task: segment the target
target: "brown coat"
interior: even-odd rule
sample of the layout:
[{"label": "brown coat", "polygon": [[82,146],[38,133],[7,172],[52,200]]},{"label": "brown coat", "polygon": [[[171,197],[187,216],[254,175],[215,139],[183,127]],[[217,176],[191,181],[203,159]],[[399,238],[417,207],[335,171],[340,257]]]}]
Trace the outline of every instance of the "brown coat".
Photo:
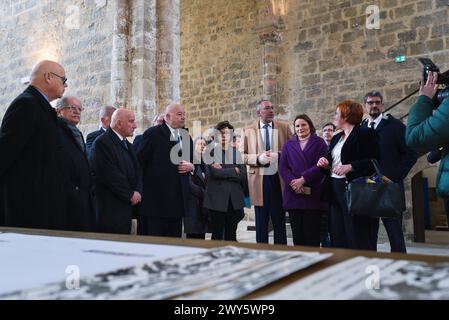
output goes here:
[{"label": "brown coat", "polygon": [[[244,131],[244,137],[242,145],[242,151],[244,163],[247,164],[248,182],[251,204],[257,206],[263,206],[263,177],[264,173],[270,174],[277,173],[278,169],[278,160],[274,163],[267,167],[259,165],[257,160],[260,155],[265,152],[264,146],[259,127],[259,119]],[[272,151],[280,153],[285,142],[286,143],[293,134],[289,125],[287,122],[277,120],[273,120],[273,142]],[[283,184],[281,180],[281,188]]]}]

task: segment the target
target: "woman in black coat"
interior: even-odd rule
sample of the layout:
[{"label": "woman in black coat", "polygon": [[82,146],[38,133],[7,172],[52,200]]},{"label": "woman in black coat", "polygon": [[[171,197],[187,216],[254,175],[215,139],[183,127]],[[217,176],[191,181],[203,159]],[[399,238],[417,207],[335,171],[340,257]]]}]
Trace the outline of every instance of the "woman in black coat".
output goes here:
[{"label": "woman in black coat", "polygon": [[320,158],[317,164],[327,173],[323,188],[323,196],[330,204],[330,233],[333,247],[372,250],[377,250],[377,232],[379,224],[379,219],[351,216],[346,203],[345,194],[347,183],[358,177],[371,176],[375,171],[371,159],[379,159],[379,148],[377,135],[374,130],[360,126],[363,115],[363,107],[358,103],[347,100],[337,105],[334,123],[341,131],[332,138],[327,157]]},{"label": "woman in black coat", "polygon": [[207,149],[205,156],[205,161],[207,164],[207,180],[204,203],[204,207],[210,210],[210,226],[213,240],[223,240],[236,241],[236,233],[238,224],[244,216],[241,209],[245,206],[244,197],[245,199],[244,188],[247,177],[246,169],[239,151],[234,147],[232,147],[232,139],[234,127],[226,120],[217,124],[215,133],[218,137],[215,140],[219,143],[215,144],[211,143]]}]

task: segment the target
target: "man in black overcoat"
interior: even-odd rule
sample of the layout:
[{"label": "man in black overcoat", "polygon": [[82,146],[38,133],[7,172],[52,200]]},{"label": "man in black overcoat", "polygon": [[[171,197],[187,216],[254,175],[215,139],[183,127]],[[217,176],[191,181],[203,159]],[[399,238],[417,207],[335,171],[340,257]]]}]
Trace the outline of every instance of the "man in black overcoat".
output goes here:
[{"label": "man in black overcoat", "polygon": [[61,138],[63,149],[65,169],[65,188],[67,208],[67,223],[66,230],[90,232],[95,232],[95,215],[93,207],[92,186],[92,179],[86,153],[86,147],[82,133],[77,127],[80,119],[83,108],[80,100],[74,97],[68,96],[59,100],[56,108],[59,118],[59,123],[61,131]]},{"label": "man in black overcoat", "polygon": [[[417,153],[405,144],[405,132],[406,128],[404,124],[390,114],[386,115],[383,113],[385,108],[382,95],[378,91],[373,91],[366,94],[364,98],[365,107],[369,117],[362,122],[362,126],[369,127],[376,131],[379,137],[380,157],[379,161],[381,173],[400,185],[404,191],[404,185],[403,181],[406,177],[418,158]],[[392,252],[406,252],[406,246],[402,226],[402,215],[398,219],[394,218],[382,218],[383,224],[387,232]],[[405,194],[403,190],[403,206],[402,211],[405,211]]]},{"label": "man in black overcoat", "polygon": [[95,140],[92,148],[94,168],[96,175],[96,187],[95,199],[97,208],[98,222],[98,227],[100,232],[124,234],[130,234],[131,230],[131,219],[138,217],[139,204],[142,199],[142,178],[140,166],[132,146],[126,138],[132,137],[136,126],[134,112],[124,109],[117,109],[113,114],[110,128],[103,134]]},{"label": "man in black overcoat", "polygon": [[112,115],[116,108],[111,106],[105,106],[100,109],[99,115],[100,123],[100,127],[99,129],[88,134],[86,138],[86,149],[88,157],[90,157],[93,143],[100,135],[106,132],[110,125]]},{"label": "man in black overcoat", "polygon": [[67,86],[64,68],[55,62],[51,61],[41,61],[33,68],[30,79],[30,85],[11,104],[4,115],[0,131],[0,204],[4,217],[4,224],[9,227],[17,227],[51,229],[64,229],[66,224],[63,172],[64,163],[56,113],[50,102],[62,96]]},{"label": "man in black overcoat", "polygon": [[181,104],[176,102],[170,104],[165,111],[165,123],[148,129],[144,132],[142,140],[138,148],[138,158],[143,170],[143,187],[142,218],[138,228],[139,234],[158,236],[182,237],[182,222],[190,197],[189,180],[194,167],[192,163],[193,149],[193,143],[188,133],[184,128],[185,122],[185,111]]}]

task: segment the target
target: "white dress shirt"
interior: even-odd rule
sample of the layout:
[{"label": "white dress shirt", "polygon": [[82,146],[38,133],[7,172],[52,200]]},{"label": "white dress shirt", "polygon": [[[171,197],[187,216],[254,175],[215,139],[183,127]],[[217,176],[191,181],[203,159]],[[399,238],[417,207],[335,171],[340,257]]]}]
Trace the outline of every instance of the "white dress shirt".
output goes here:
[{"label": "white dress shirt", "polygon": [[383,118],[383,114],[381,113],[376,119],[372,120],[370,119],[372,118],[368,118],[368,127],[371,128],[371,123],[374,122],[374,128],[375,130],[380,123]]},{"label": "white dress shirt", "polygon": [[171,132],[172,138],[173,140],[171,141],[177,141],[176,136],[176,134],[179,138],[179,143],[182,150],[182,139],[180,134],[179,129],[175,129],[171,127],[168,123],[165,123],[170,130]]}]

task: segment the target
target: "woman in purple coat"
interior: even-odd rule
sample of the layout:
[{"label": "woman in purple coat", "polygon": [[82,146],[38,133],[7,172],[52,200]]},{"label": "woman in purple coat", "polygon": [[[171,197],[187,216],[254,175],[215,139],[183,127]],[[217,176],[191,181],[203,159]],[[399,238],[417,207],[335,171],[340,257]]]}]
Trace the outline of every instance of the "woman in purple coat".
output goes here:
[{"label": "woman in purple coat", "polygon": [[283,195],[283,208],[288,211],[293,235],[293,245],[320,246],[320,222],[323,211],[327,210],[327,204],[320,200],[321,193],[322,181],[324,176],[316,165],[318,160],[327,154],[328,147],[324,140],[315,134],[315,128],[310,118],[306,114],[296,116],[294,123],[295,134],[288,142],[284,144],[281,154],[279,165],[279,172],[285,184]]}]

